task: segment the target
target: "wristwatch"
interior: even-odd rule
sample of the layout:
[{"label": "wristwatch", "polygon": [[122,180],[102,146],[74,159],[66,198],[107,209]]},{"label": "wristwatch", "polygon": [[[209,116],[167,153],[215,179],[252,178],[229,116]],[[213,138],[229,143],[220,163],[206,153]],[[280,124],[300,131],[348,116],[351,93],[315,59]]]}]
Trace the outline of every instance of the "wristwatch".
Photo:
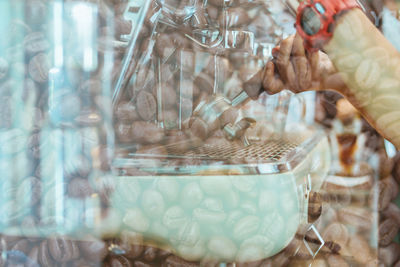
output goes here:
[{"label": "wristwatch", "polygon": [[336,22],[339,16],[345,12],[353,8],[361,8],[361,7],[357,0],[306,0],[301,2],[297,10],[296,29],[304,41],[305,48],[310,51],[314,51],[322,48],[332,37]]}]

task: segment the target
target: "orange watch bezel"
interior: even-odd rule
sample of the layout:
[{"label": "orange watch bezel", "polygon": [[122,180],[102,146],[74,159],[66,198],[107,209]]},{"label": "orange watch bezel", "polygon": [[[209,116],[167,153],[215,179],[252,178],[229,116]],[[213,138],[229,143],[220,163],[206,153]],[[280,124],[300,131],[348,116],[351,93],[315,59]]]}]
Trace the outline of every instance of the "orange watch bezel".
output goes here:
[{"label": "orange watch bezel", "polygon": [[[361,8],[357,0],[307,0],[302,2],[301,2],[298,8],[296,22],[296,29],[299,35],[303,38],[305,47],[308,50],[314,51],[317,50],[322,49],[323,45],[325,44],[332,38],[337,16],[344,11],[354,8]],[[321,24],[319,30],[316,34],[310,35],[305,32],[301,25],[302,25],[303,14],[306,8],[311,8],[318,16],[320,20]]]}]

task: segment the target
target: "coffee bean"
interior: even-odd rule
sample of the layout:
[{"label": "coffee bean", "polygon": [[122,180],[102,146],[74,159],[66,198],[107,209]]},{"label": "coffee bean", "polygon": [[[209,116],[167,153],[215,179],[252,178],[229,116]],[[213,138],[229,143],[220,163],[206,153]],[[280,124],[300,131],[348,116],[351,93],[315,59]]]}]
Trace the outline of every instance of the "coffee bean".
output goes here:
[{"label": "coffee bean", "polygon": [[167,146],[173,146],[175,150],[176,149],[183,152],[188,150],[190,147],[190,142],[188,141],[188,137],[185,132],[181,131],[173,131],[169,133],[168,134],[166,142]]},{"label": "coffee bean", "polygon": [[139,142],[140,143],[144,143],[155,144],[160,142],[164,137],[164,131],[156,125],[152,123],[140,121],[139,121],[132,123],[132,131],[133,141]]},{"label": "coffee bean", "polygon": [[184,210],[179,206],[173,206],[169,208],[168,208],[164,214],[162,221],[164,226],[165,226],[170,229],[177,229],[182,225],[187,222],[188,219],[186,214]]},{"label": "coffee bean", "polygon": [[196,267],[200,266],[198,263],[190,262],[183,260],[183,259],[173,255],[172,255],[168,257],[162,265],[162,267]]},{"label": "coffee bean", "polygon": [[160,34],[158,34],[157,37],[155,45],[155,50],[160,57],[161,58],[163,59],[168,57],[174,50],[174,45],[170,35],[162,33]]},{"label": "coffee bean", "polygon": [[116,136],[121,143],[132,143],[134,139],[133,133],[132,130],[133,125],[131,124],[125,124],[127,123],[120,121],[122,122],[117,122],[114,127]]},{"label": "coffee bean", "polygon": [[88,180],[87,179],[79,178],[75,178],[71,180],[68,185],[68,194],[70,197],[79,198],[85,198],[90,196],[93,192],[93,190]]},{"label": "coffee bean", "polygon": [[[244,263],[239,262],[234,265],[237,267],[268,267],[272,267],[272,264],[269,259],[264,259],[266,260],[260,260],[248,262],[244,262]],[[218,267],[218,265],[215,266]]]},{"label": "coffee bean", "polygon": [[160,259],[164,259],[171,255],[171,252],[167,250],[161,249],[160,248],[158,254]]},{"label": "coffee bean", "polygon": [[87,95],[89,94],[94,95],[98,95],[102,93],[103,86],[100,80],[96,78],[92,78],[83,82],[80,86],[79,91],[80,91],[82,95]]},{"label": "coffee bean", "polygon": [[366,230],[371,229],[372,219],[372,214],[368,211],[363,208],[353,207],[344,207],[338,211],[338,217],[339,219],[342,223],[354,226],[360,229],[361,230]]},{"label": "coffee bean", "polygon": [[127,258],[131,259],[135,259],[139,257],[143,254],[144,249],[143,242],[143,237],[142,235],[135,232],[125,231],[121,232],[121,237],[119,245],[123,249],[125,253],[124,254]]},{"label": "coffee bean", "polygon": [[246,216],[237,222],[233,229],[233,234],[236,239],[241,240],[249,236],[252,236],[259,229],[260,223],[261,223],[259,218],[255,216]]},{"label": "coffee bean", "polygon": [[343,55],[337,59],[336,63],[339,69],[343,71],[347,71],[351,72],[355,71],[357,67],[358,67],[362,60],[362,58],[360,54],[356,53],[349,53],[351,54]]},{"label": "coffee bean", "polygon": [[203,200],[204,194],[197,182],[193,182],[185,185],[181,193],[181,202],[183,206],[190,209],[195,207]]},{"label": "coffee bean", "polygon": [[[221,10],[221,9],[213,5],[207,5],[206,7],[206,11],[208,15],[212,20],[213,21],[218,21],[218,18],[220,14]],[[220,2],[223,6],[224,1],[218,0],[211,0],[213,1]]]},{"label": "coffee bean", "polygon": [[148,246],[144,249],[142,258],[147,262],[153,262],[157,257],[158,252],[157,248],[150,246]]},{"label": "coffee bean", "polygon": [[16,242],[14,246],[12,246],[11,251],[14,251],[25,254],[26,255],[29,253],[30,249],[30,245],[28,240],[24,238],[25,239],[20,239],[20,240]]},{"label": "coffee bean", "polygon": [[158,191],[154,190],[147,190],[142,193],[142,201],[141,199],[142,206],[147,215],[154,218],[160,217],[163,213],[165,208],[165,202],[163,196]]},{"label": "coffee bean", "polygon": [[[7,41],[8,42],[2,42],[4,48],[5,47],[11,45],[11,40],[19,41],[23,39],[26,35],[32,32],[32,28],[25,19],[19,19],[13,18],[15,19],[10,20],[9,26],[7,32],[7,33],[9,37]],[[8,49],[7,50],[15,52],[19,50],[18,52],[23,52],[20,50],[22,50],[20,45],[16,46],[14,46]],[[11,58],[16,54],[12,53],[10,58]]]},{"label": "coffee bean", "polygon": [[381,72],[381,68],[377,62],[366,59],[365,59],[359,65],[355,74],[355,80],[358,86],[363,89],[367,89],[372,87],[380,80]]},{"label": "coffee bean", "polygon": [[8,73],[9,68],[9,64],[8,63],[5,59],[0,57],[0,81],[6,78]]},{"label": "coffee bean", "polygon": [[284,251],[278,254],[273,257],[272,258],[272,266],[286,266],[288,265],[290,260],[289,259],[288,255]]},{"label": "coffee bean", "polygon": [[400,228],[400,209],[396,204],[392,203],[390,203],[387,208],[383,212],[382,210],[381,216],[386,219],[389,218],[393,219],[398,225]]},{"label": "coffee bean", "polygon": [[118,104],[115,110],[114,114],[117,120],[120,121],[128,123],[133,121],[138,120],[139,117],[138,116],[135,105],[131,102],[121,101],[123,102],[118,103]]},{"label": "coffee bean", "polygon": [[399,183],[400,183],[400,153],[396,153],[398,154],[394,157],[393,162],[394,160],[394,165],[392,171],[392,175],[395,180]]},{"label": "coffee bean", "polygon": [[387,176],[386,178],[381,181],[385,183],[386,183],[390,189],[392,193],[391,196],[391,200],[395,200],[397,197],[399,193],[399,185],[396,181],[392,176]]},{"label": "coffee bean", "polygon": [[165,110],[162,115],[165,129],[169,130],[174,129],[178,129],[179,121],[178,114],[177,110],[173,109],[168,109],[170,110]]},{"label": "coffee bean", "polygon": [[58,125],[66,123],[70,123],[80,114],[81,110],[81,100],[77,94],[73,93],[71,89],[65,89],[61,90],[55,94],[50,112],[50,117],[53,124]]},{"label": "coffee bean", "polygon": [[195,208],[193,212],[193,217],[201,223],[203,223],[208,224],[206,223],[215,224],[222,223],[226,218],[227,216],[225,212],[221,211],[215,211],[204,208]]},{"label": "coffee bean", "polygon": [[322,210],[322,198],[320,194],[316,192],[312,191],[313,192],[310,192],[308,203],[309,201],[308,208],[308,221],[310,222],[314,222],[321,216]]},{"label": "coffee bean", "polygon": [[234,48],[239,49],[242,51],[248,51],[252,48],[248,46],[248,42],[245,43],[246,39],[248,36],[245,32],[241,31],[227,31],[225,38],[227,39],[226,42],[226,46],[230,48]]},{"label": "coffee bean", "polygon": [[123,256],[121,255],[117,255],[119,256],[112,256],[107,259],[105,266],[110,267],[130,267],[132,266],[129,260]]},{"label": "coffee bean", "polygon": [[205,121],[198,117],[195,117],[189,124],[190,129],[190,133],[195,137],[199,138],[202,140],[206,139],[211,132],[212,130],[209,126]]},{"label": "coffee bean", "polygon": [[389,158],[387,155],[385,150],[383,149],[379,151],[378,150],[379,160],[379,177],[383,178],[387,178],[390,174],[393,168],[394,163],[392,158]]},{"label": "coffee bean", "polygon": [[130,33],[132,30],[132,21],[127,20],[122,17],[116,17],[114,18],[115,30],[115,36],[125,35],[130,34]]},{"label": "coffee bean", "polygon": [[177,100],[177,96],[176,92],[172,86],[167,83],[165,83],[161,85],[162,94],[162,98],[161,100],[163,108],[164,109],[168,109],[174,107],[176,107],[178,103]]},{"label": "coffee bean", "polygon": [[2,106],[2,108],[0,110],[0,127],[4,129],[10,128],[13,122],[12,116],[11,101],[11,97],[7,97],[0,97],[0,103]]},{"label": "coffee bean", "polygon": [[6,266],[15,267],[24,267],[24,264],[26,260],[26,256],[23,252],[15,250],[11,250],[7,252],[6,256],[7,256],[5,261],[6,263],[5,267]]},{"label": "coffee bean", "polygon": [[44,23],[45,23],[46,14],[48,6],[42,1],[38,0],[31,0],[26,2],[24,17],[25,16],[26,20],[31,27],[33,27],[37,28]]},{"label": "coffee bean", "polygon": [[133,263],[133,267],[151,267],[153,266],[149,264],[142,261],[134,261]]},{"label": "coffee bean", "polygon": [[18,196],[24,196],[29,203],[19,203],[22,204],[27,204],[32,206],[38,203],[41,197],[42,191],[42,184],[40,180],[38,178],[34,177],[28,177],[18,186],[17,193]]},{"label": "coffee bean", "polygon": [[210,0],[210,1],[209,3],[216,7],[218,7],[218,9],[221,9],[219,8],[224,7],[225,2],[222,0]]},{"label": "coffee bean", "polygon": [[134,97],[136,96],[138,91],[143,90],[149,91],[149,89],[152,89],[155,85],[155,81],[154,72],[147,64],[140,66],[137,74],[136,75],[135,86],[132,87],[133,91],[132,94]]},{"label": "coffee bean", "polygon": [[[170,34],[173,45],[181,51],[177,52],[180,53],[179,58],[180,56],[179,62],[181,62],[180,68],[184,70],[189,71],[191,65],[195,64],[192,62],[194,59],[194,54],[192,51],[192,44],[190,39],[185,36],[186,35],[178,31],[175,31],[171,33]],[[184,63],[185,62],[191,62],[193,63],[187,64],[181,64]],[[190,67],[188,69],[185,68]],[[182,57],[187,57],[185,58]]]},{"label": "coffee bean", "polygon": [[216,236],[212,238],[211,238],[207,245],[208,249],[221,260],[232,261],[230,260],[234,259],[237,252],[237,248],[234,242],[231,240],[223,236]]},{"label": "coffee bean", "polygon": [[208,94],[209,94],[213,93],[214,89],[214,78],[213,78],[209,75],[203,72],[201,72],[196,76],[194,80],[194,84],[202,91]]},{"label": "coffee bean", "polygon": [[41,150],[40,147],[41,143],[40,138],[40,134],[39,132],[35,132],[31,134],[32,135],[28,138],[27,145],[27,149],[28,155],[32,157],[34,159],[39,159]]},{"label": "coffee bean", "polygon": [[389,218],[385,220],[379,225],[379,245],[384,246],[386,246],[390,244],[397,234],[399,230],[399,226],[397,224],[393,219]]},{"label": "coffee bean", "polygon": [[[108,183],[111,188],[112,192],[112,202],[116,201],[114,205],[120,205],[125,208],[129,208],[136,203],[141,193],[142,188],[138,182],[138,181],[132,179],[124,180],[126,179],[115,182],[111,179]],[[139,171],[132,173],[127,173],[133,176],[140,176],[144,174]]]},{"label": "coffee bean", "polygon": [[45,240],[39,246],[38,258],[39,262],[42,266],[55,266],[55,262],[51,256],[49,252],[48,246],[48,242],[49,241]]},{"label": "coffee bean", "polygon": [[37,237],[39,234],[39,232],[37,228],[38,224],[39,223],[37,218],[35,216],[31,216],[27,215],[29,216],[24,217],[21,223],[20,228],[22,235],[26,237],[27,240],[31,242],[35,242],[39,239]]},{"label": "coffee bean", "polygon": [[90,261],[99,262],[103,260],[106,256],[107,254],[107,250],[106,243],[103,241],[92,238],[89,238],[89,240],[79,242],[78,244],[80,252],[84,258]]},{"label": "coffee bean", "polygon": [[348,248],[350,253],[354,258],[354,259],[360,263],[365,264],[370,260],[371,260],[372,256],[369,245],[366,239],[363,237],[359,235],[354,235],[349,239],[348,244]]},{"label": "coffee bean", "polygon": [[244,85],[255,85],[256,88],[258,86],[257,90],[254,92],[247,90],[246,91],[250,97],[254,99],[258,98],[260,89],[261,89],[262,78],[262,74],[263,70],[259,67],[257,66],[253,66],[253,64],[242,64],[241,68],[240,66],[239,76]]},{"label": "coffee bean", "polygon": [[[250,18],[244,8],[240,7],[229,8],[228,11],[225,17],[221,15],[220,16],[220,23],[221,25],[226,25],[227,29],[232,28],[240,27],[244,25],[248,25],[250,21]],[[225,24],[222,22],[225,18]]]},{"label": "coffee bean", "polygon": [[79,250],[76,243],[74,241],[68,240],[64,237],[53,237],[48,240],[48,248],[50,253],[54,260],[58,262],[66,262],[79,258]]},{"label": "coffee bean", "polygon": [[385,264],[385,266],[393,266],[395,262],[399,259],[400,255],[400,245],[396,243],[392,243],[386,247],[379,247],[378,254],[379,252],[379,260]]},{"label": "coffee bean", "polygon": [[50,65],[47,55],[43,53],[39,53],[30,60],[29,65],[29,73],[32,79],[37,82],[39,83],[43,83],[48,81],[48,77],[49,73]]},{"label": "coffee bean", "polygon": [[67,178],[87,178],[92,170],[92,166],[90,160],[86,157],[82,155],[76,155],[75,157],[71,157],[66,159],[64,163],[64,172]]},{"label": "coffee bean", "polygon": [[0,236],[0,249],[4,251],[8,250],[9,249],[13,246],[19,241],[23,238],[21,236],[11,235],[3,234],[1,235]]},{"label": "coffee bean", "polygon": [[233,99],[241,93],[243,89],[243,84],[241,80],[236,76],[238,75],[232,75],[228,80],[224,82],[224,96],[231,100]]},{"label": "coffee bean", "polygon": [[80,258],[80,259],[72,261],[66,263],[62,263],[61,267],[95,267],[100,266],[102,265],[100,261],[97,260],[93,261],[89,261],[83,258]]},{"label": "coffee bean", "polygon": [[254,76],[249,80],[243,84],[243,87],[246,92],[250,98],[254,100],[258,99],[258,98],[262,92],[261,80],[261,76],[262,75],[258,74]]},{"label": "coffee bean", "polygon": [[146,25],[147,26],[152,29],[154,25],[155,21],[156,20],[161,7],[160,6],[160,5],[155,2],[152,2],[150,5],[150,6],[149,10],[145,16],[145,20],[144,21]]},{"label": "coffee bean", "polygon": [[378,201],[378,210],[381,211],[382,211],[387,208],[391,200],[392,196],[392,191],[388,184],[383,182],[384,181],[379,181],[377,184],[377,190],[375,190],[371,191],[370,198],[370,203],[374,203],[376,195],[377,193]]},{"label": "coffee bean", "polygon": [[118,2],[113,5],[112,8],[113,9],[115,14],[118,15],[123,15],[127,8],[128,2],[124,1],[120,1],[122,2]]},{"label": "coffee bean", "polygon": [[331,254],[327,256],[327,261],[329,265],[329,267],[349,267],[349,264],[339,255]]},{"label": "coffee bean", "polygon": [[225,57],[219,56],[212,58],[211,59],[205,69],[206,73],[212,77],[215,76],[215,78],[218,81],[223,83],[231,77],[233,73],[234,69],[234,67],[229,59]]},{"label": "coffee bean", "polygon": [[148,230],[150,225],[150,221],[149,220],[142,211],[138,208],[133,208],[135,209],[128,209],[123,219],[123,223],[124,223],[130,228],[138,232],[144,232]]},{"label": "coffee bean", "polygon": [[[204,253],[203,249],[198,248],[203,247],[202,244],[199,246],[199,243],[202,243],[201,236],[200,227],[198,222],[192,221],[187,220],[178,230],[176,234],[171,237],[172,242],[178,247],[178,252],[185,256],[186,260],[197,260]],[[188,254],[183,252],[191,247],[194,250]]]},{"label": "coffee bean", "polygon": [[226,110],[220,115],[219,119],[219,123],[221,127],[223,127],[229,123],[234,124],[234,123],[238,117],[239,110],[237,108],[233,107]]},{"label": "coffee bean", "polygon": [[139,115],[143,120],[148,121],[154,119],[155,115],[157,111],[157,103],[155,97],[150,93],[142,90],[138,93],[136,101],[136,105],[137,111]]},{"label": "coffee bean", "polygon": [[40,267],[39,262],[39,246],[34,246],[31,250],[28,255],[28,258],[25,264],[25,267]]},{"label": "coffee bean", "polygon": [[45,38],[44,34],[41,32],[34,32],[29,34],[25,37],[24,42],[25,51],[29,54],[35,54],[40,52],[44,52],[50,47],[49,43]]}]

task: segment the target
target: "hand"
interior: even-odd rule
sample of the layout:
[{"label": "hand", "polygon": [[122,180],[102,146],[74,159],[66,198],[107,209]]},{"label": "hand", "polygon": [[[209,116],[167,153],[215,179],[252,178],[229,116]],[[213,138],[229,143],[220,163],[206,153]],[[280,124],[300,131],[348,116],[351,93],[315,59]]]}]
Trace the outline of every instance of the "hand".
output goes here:
[{"label": "hand", "polygon": [[281,42],[280,46],[273,50],[273,60],[268,62],[265,68],[263,83],[264,90],[271,94],[277,93],[284,89],[288,89],[296,93],[311,90],[319,90],[324,89],[339,90],[345,87],[340,75],[336,71],[333,65],[325,53],[319,51],[315,52],[309,52],[305,50],[301,37],[297,33],[295,36],[291,36]]}]

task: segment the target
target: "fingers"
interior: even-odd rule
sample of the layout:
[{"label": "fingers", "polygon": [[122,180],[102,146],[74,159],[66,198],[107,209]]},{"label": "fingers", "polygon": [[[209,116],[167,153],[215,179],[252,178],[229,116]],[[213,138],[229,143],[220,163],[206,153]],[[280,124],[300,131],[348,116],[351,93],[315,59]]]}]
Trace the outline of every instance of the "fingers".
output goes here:
[{"label": "fingers", "polygon": [[291,65],[290,59],[292,51],[294,36],[291,36],[281,42],[279,50],[279,53],[276,60],[276,66],[282,78],[285,79],[288,77],[286,75],[287,67],[290,63]]},{"label": "fingers", "polygon": [[296,73],[291,61],[290,60],[286,67],[286,76],[287,86],[292,90],[295,92],[298,92],[300,88],[298,86],[297,80]]},{"label": "fingers", "polygon": [[304,46],[303,41],[299,34],[296,33],[296,34],[293,41],[292,55],[296,57],[305,57],[306,55],[306,54]]},{"label": "fingers", "polygon": [[321,74],[321,70],[319,62],[320,61],[319,52],[319,51],[317,52],[313,52],[309,54],[309,60],[311,68],[312,74],[312,78],[313,80],[317,80],[320,79]]},{"label": "fingers", "polygon": [[329,75],[324,79],[323,84],[324,89],[328,89],[335,90],[341,92],[345,92],[345,90],[347,87],[345,81],[348,78],[343,73],[339,73],[337,72],[330,75]]},{"label": "fingers", "polygon": [[297,82],[296,87],[292,87],[294,88],[299,92],[307,90],[311,86],[312,78],[312,72],[311,67],[306,57],[305,56],[299,57],[301,56],[297,56],[292,59],[296,75],[296,80]]},{"label": "fingers", "polygon": [[343,81],[337,80],[337,76],[329,77],[326,82],[324,78],[332,74],[336,73],[332,63],[327,56],[327,55],[319,51],[317,52],[309,52],[305,50],[302,38],[297,34],[282,41],[279,46],[272,50],[274,61],[268,62],[264,73],[263,84],[265,90],[269,93],[276,93],[285,88],[297,93],[309,90],[317,90],[326,88],[335,89],[339,87],[343,87]]},{"label": "fingers", "polygon": [[284,89],[284,85],[283,83],[275,73],[275,66],[273,62],[269,61],[266,66],[263,79],[263,87],[266,92],[270,94],[274,94],[279,92]]},{"label": "fingers", "polygon": [[337,71],[329,57],[324,53],[320,51],[319,52],[319,62],[318,60],[320,72],[332,74],[337,72]]}]

